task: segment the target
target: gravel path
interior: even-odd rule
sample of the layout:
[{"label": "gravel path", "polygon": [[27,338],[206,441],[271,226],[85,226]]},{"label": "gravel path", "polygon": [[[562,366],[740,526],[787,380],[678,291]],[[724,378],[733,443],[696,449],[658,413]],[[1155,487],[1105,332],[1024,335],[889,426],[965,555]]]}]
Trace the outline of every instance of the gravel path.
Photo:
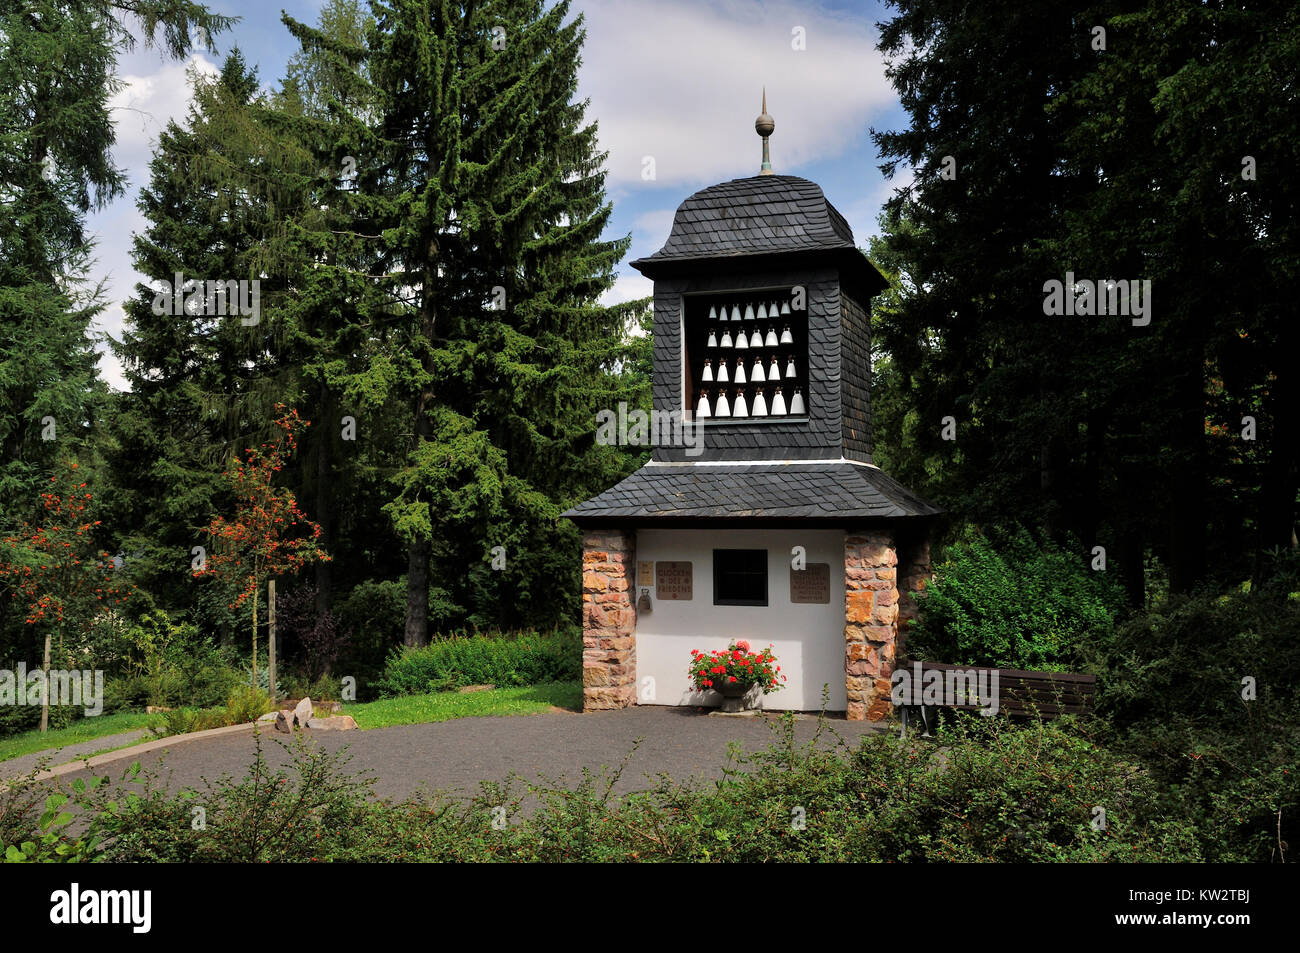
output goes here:
[{"label": "gravel path", "polygon": [[151,737],[150,732],[144,728],[134,731],[109,735],[57,749],[51,749],[17,757],[0,762],[0,779],[10,779],[20,777],[30,772],[42,758],[50,758],[47,768],[57,767],[104,750],[126,745],[143,738]]},{"label": "gravel path", "polygon": [[[688,708],[638,707],[622,711],[587,713],[558,712],[529,716],[467,718],[444,722],[348,732],[318,732],[311,740],[332,751],[348,747],[350,773],[370,772],[377,780],[373,793],[385,799],[400,799],[420,792],[447,791],[463,795],[477,792],[480,780],[503,781],[512,771],[526,779],[563,778],[572,786],[586,767],[598,772],[602,766],[616,767],[631,753],[638,738],[644,739],[629,759],[616,790],[623,792],[651,788],[661,771],[677,779],[721,777],[729,742],[740,742],[746,751],[763,750],[776,738],[765,717],[719,717]],[[203,778],[215,780],[225,774],[241,778],[255,755],[252,727],[248,731],[200,740],[149,753],[141,760],[145,767],[157,767],[169,788],[201,787]],[[864,734],[887,729],[870,723],[828,719],[828,725],[852,746]],[[287,753],[271,740],[288,738],[271,730],[262,734],[267,759],[273,766],[289,762]],[[799,716],[795,730],[799,742],[809,741],[817,728],[815,716]],[[122,759],[98,767],[94,773],[118,777],[133,758],[124,750]],[[836,737],[825,731],[823,744],[837,745]]]}]

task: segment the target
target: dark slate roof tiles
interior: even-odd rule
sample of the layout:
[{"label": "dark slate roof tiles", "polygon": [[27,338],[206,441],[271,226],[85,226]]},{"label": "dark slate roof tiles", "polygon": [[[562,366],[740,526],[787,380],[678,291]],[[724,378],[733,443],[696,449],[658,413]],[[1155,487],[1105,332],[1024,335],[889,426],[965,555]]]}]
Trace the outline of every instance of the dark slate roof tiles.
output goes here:
[{"label": "dark slate roof tiles", "polygon": [[875,467],[844,463],[830,463],[814,465],[686,466],[646,465],[613,487],[564,513],[579,523],[587,521],[681,518],[701,519],[750,518],[846,519],[919,517],[936,515],[941,511]]},{"label": "dark slate roof tiles", "polygon": [[829,202],[818,185],[801,177],[774,175],[731,180],[696,192],[679,206],[669,238],[661,249],[640,262],[651,262],[704,257],[719,257],[819,249],[856,248],[850,227],[842,215]]}]

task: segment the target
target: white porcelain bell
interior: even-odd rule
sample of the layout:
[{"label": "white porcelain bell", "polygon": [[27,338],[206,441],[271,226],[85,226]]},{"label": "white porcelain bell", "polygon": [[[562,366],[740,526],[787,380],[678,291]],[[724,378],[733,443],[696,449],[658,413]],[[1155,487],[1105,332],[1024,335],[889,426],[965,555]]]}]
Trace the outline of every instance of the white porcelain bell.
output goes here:
[{"label": "white porcelain bell", "polygon": [[708,318],[710,321],[717,320],[717,311],[716,306],[711,306]]},{"label": "white porcelain bell", "polygon": [[715,331],[710,330],[707,345],[708,348],[716,348],[718,344]]},{"label": "white porcelain bell", "polygon": [[737,359],[735,374],[733,380],[735,384],[746,384],[746,377],[745,370],[742,359]]},{"label": "white porcelain bell", "polygon": [[732,416],[730,410],[726,395],[725,390],[721,390],[719,394],[715,411],[714,416],[720,418]]},{"label": "white porcelain bell", "polygon": [[702,391],[697,407],[696,414],[697,418],[707,418],[711,416],[710,406],[707,394],[707,391]]},{"label": "white porcelain bell", "polygon": [[735,347],[739,349],[750,347],[746,333],[741,328],[736,335]]},{"label": "white porcelain bell", "polygon": [[783,330],[780,337],[779,342],[782,345],[788,345],[793,344],[793,338],[788,324]]},{"label": "white porcelain bell", "polygon": [[791,398],[789,411],[791,415],[802,415],[806,413],[804,402],[799,388],[796,388],[793,397]]},{"label": "white porcelain bell", "polygon": [[774,327],[769,327],[766,333],[764,344],[765,346],[770,348],[778,346],[778,339]]},{"label": "white porcelain bell", "polygon": [[732,343],[730,331],[724,331],[724,332],[720,347],[722,348],[732,348]]},{"label": "white porcelain bell", "polygon": [[759,389],[755,397],[752,412],[752,416],[757,417],[761,417],[768,416],[768,410],[762,389]]},{"label": "white porcelain bell", "polygon": [[728,365],[726,361],[720,359],[716,379],[719,382],[728,382],[729,378]]},{"label": "white porcelain bell", "polygon": [[714,380],[711,361],[706,359],[702,376],[702,381],[711,382]]},{"label": "white porcelain bell", "polygon": [[755,348],[759,348],[763,347],[763,336],[759,330],[755,329],[750,336],[750,347]]},{"label": "white porcelain bell", "polygon": [[788,361],[785,372],[785,378],[794,378],[797,376],[795,366],[795,362],[793,356]]},{"label": "white porcelain bell", "polygon": [[755,357],[750,375],[750,381],[756,383],[761,383],[765,382],[765,376],[761,357]]},{"label": "white porcelain bell", "polygon": [[733,307],[731,315],[731,321],[736,322],[741,320],[741,314],[740,309],[738,305],[734,306]]},{"label": "white porcelain bell", "polygon": [[767,379],[770,381],[776,381],[780,379],[781,375],[777,357],[773,355],[767,374]]},{"label": "white porcelain bell", "polygon": [[754,310],[751,304],[747,304],[744,314],[744,320],[751,321],[755,319],[755,315]]},{"label": "white porcelain bell", "polygon": [[774,396],[771,409],[771,414],[775,416],[783,416],[787,414],[786,404],[780,388],[778,387]]},{"label": "white porcelain bell", "polygon": [[769,319],[776,320],[778,316],[778,304],[774,301],[770,306],[768,312]]},{"label": "white porcelain bell", "polygon": [[757,310],[756,315],[757,320],[767,320],[767,310],[765,304],[760,303]]},{"label": "white porcelain bell", "polygon": [[733,409],[733,417],[739,418],[749,416],[743,390],[738,390]]},{"label": "white porcelain bell", "polygon": [[788,301],[783,301],[781,305],[781,315],[787,315],[791,314],[791,310]]}]

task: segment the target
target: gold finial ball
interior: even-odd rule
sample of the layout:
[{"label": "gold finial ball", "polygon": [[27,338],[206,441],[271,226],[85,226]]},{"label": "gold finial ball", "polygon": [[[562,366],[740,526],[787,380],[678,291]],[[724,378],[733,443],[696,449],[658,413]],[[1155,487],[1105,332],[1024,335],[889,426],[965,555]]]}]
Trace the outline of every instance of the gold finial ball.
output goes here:
[{"label": "gold finial ball", "polygon": [[773,133],[775,125],[773,117],[765,111],[755,120],[755,128],[757,133],[763,137],[768,137]]}]

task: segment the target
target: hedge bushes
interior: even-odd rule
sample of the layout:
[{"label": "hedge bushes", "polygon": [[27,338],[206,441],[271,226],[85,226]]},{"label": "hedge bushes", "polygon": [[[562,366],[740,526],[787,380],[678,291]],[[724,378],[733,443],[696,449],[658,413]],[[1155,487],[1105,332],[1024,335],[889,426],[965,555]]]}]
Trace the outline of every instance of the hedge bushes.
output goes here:
[{"label": "hedge bushes", "polygon": [[[299,742],[290,770],[274,771],[261,755],[243,780],[223,779],[202,791],[168,795],[146,776],[134,778],[136,793],[126,798],[116,785],[102,785],[77,797],[82,810],[95,819],[81,836],[96,839],[98,859],[129,862],[186,861],[704,861],[775,862],[836,861],[1177,861],[1202,859],[1201,837],[1182,815],[1164,810],[1150,777],[1091,742],[1070,723],[1016,728],[973,720],[939,744],[887,734],[868,736],[856,750],[796,747],[792,719],[785,718],[776,743],[715,785],[662,781],[655,790],[615,798],[610,792],[619,772],[586,775],[574,788],[487,783],[473,799],[413,799],[393,806],[369,800],[371,779],[348,776],[345,756]],[[207,808],[206,830],[193,830],[188,806],[199,802]],[[27,840],[26,827],[10,816],[0,830]],[[532,801],[528,817],[518,811],[524,800]],[[1097,824],[1098,807],[1105,807],[1105,825]]]},{"label": "hedge bushes", "polygon": [[990,666],[1029,670],[1070,670],[1080,664],[1082,648],[1094,641],[1108,638],[1122,604],[1122,591],[1106,572],[1092,570],[1084,553],[1064,550],[1048,542],[1040,546],[1023,530],[998,545],[981,535],[950,548],[943,563],[937,566],[934,580],[919,597],[920,617],[906,635],[905,649],[911,658],[954,664]]},{"label": "hedge bushes", "polygon": [[456,633],[417,649],[404,648],[393,653],[389,658],[378,687],[383,695],[421,694],[477,684],[493,684],[499,686],[519,686],[581,679],[582,634],[573,626],[546,632],[465,635]]}]

